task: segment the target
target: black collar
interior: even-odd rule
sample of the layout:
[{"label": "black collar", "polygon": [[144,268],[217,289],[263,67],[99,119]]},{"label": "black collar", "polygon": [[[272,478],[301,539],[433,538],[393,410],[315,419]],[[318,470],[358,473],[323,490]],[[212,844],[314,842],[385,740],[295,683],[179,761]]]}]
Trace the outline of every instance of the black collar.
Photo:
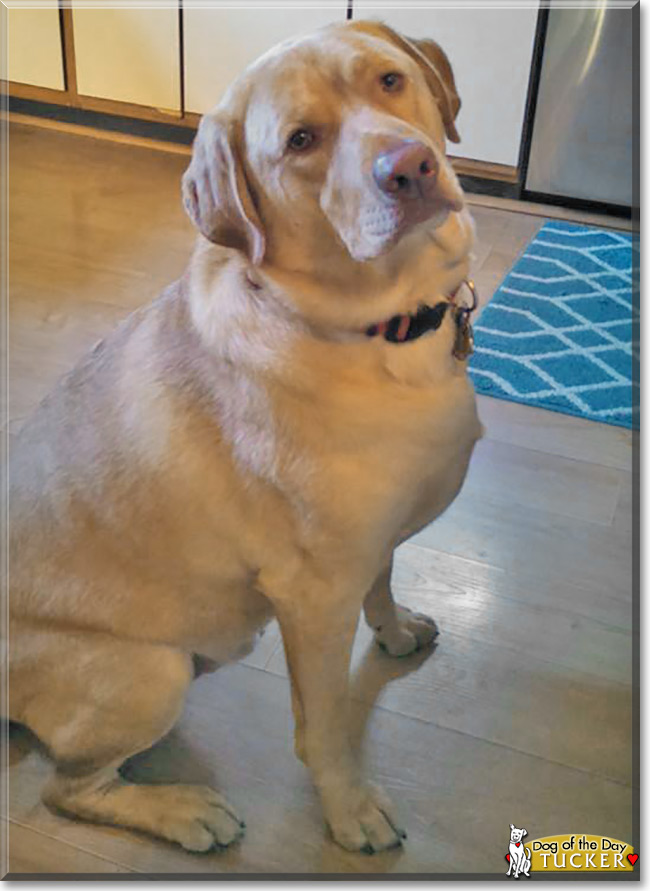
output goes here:
[{"label": "black collar", "polygon": [[400,343],[416,339],[431,330],[437,330],[441,325],[447,310],[451,304],[447,301],[442,301],[432,306],[422,306],[413,314],[398,314],[386,321],[372,325],[366,329],[366,336],[371,337],[382,335],[386,341],[393,343]]}]

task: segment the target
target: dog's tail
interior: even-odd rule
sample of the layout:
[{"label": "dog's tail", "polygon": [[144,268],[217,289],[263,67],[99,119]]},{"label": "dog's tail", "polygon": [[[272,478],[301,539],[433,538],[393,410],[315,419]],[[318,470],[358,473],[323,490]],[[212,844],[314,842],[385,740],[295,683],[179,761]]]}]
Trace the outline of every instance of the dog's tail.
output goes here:
[{"label": "dog's tail", "polygon": [[530,861],[532,860],[532,856],[530,847],[528,847],[524,846],[524,851],[527,859]]}]

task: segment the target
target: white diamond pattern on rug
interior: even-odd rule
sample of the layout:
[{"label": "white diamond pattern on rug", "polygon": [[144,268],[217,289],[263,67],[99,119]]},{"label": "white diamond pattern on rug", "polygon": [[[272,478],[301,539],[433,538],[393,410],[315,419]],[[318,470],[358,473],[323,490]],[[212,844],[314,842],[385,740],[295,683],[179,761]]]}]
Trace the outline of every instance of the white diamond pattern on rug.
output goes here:
[{"label": "white diamond pattern on rug", "polygon": [[638,243],[632,235],[552,220],[543,226],[506,277],[475,325],[476,351],[470,363],[470,373],[477,392],[626,427],[638,427],[638,274]]}]

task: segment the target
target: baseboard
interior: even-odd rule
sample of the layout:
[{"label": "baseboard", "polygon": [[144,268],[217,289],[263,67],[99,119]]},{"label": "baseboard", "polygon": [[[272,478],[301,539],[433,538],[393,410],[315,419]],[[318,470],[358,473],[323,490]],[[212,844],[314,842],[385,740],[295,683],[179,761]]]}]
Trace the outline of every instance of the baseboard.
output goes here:
[{"label": "baseboard", "polygon": [[621,217],[625,219],[633,219],[633,208],[629,206],[577,198],[566,197],[526,190],[521,191],[522,200],[573,209],[590,213]]},{"label": "baseboard", "polygon": [[6,108],[9,112],[32,117],[34,125],[38,125],[40,119],[110,132],[115,132],[172,144],[190,145],[194,139],[195,129],[184,125],[155,121],[144,120],[101,111],[97,111],[33,100],[9,95],[6,99]]},{"label": "baseboard", "polygon": [[[196,130],[186,123],[182,125],[141,119],[9,95],[5,107],[9,112],[10,120],[51,129],[181,154],[189,154]],[[516,178],[517,168],[469,159],[452,158],[451,162],[465,191],[480,196],[561,208],[630,220],[633,215],[630,207],[523,191]],[[197,124],[201,116],[192,115],[193,121]]]},{"label": "baseboard", "polygon": [[466,194],[467,203],[472,207],[481,207],[540,217],[544,219],[557,219],[589,226],[595,226],[633,233],[638,231],[638,224],[635,220],[607,214],[591,212],[555,205],[536,203],[521,199],[512,199],[495,196],[479,194],[468,190]]},{"label": "baseboard", "polygon": [[[101,138],[101,131],[106,131],[106,138],[112,138],[110,134],[118,133],[136,138],[141,145],[140,139],[148,139],[158,143],[191,145],[201,116],[192,114],[187,116],[183,124],[140,119],[111,112],[82,108],[12,95],[7,95],[7,110],[13,115],[32,118],[34,125],[38,126],[40,121],[47,121],[51,130],[57,122],[65,126],[66,132],[75,132],[69,128],[74,127],[81,135],[83,127],[94,132],[86,134]],[[517,197],[517,169],[512,167],[474,160],[454,157],[450,159],[464,186],[478,192],[505,197]]]},{"label": "baseboard", "polygon": [[463,176],[480,179],[481,181],[490,180],[515,184],[519,183],[519,172],[516,166],[507,165],[467,158],[457,157],[451,156],[449,159],[456,173]]},{"label": "baseboard", "polygon": [[143,148],[156,151],[162,151],[166,153],[183,155],[190,158],[192,150],[191,145],[139,136],[129,133],[84,125],[80,125],[59,120],[32,116],[15,112],[9,112],[7,116],[9,124],[26,125],[30,127],[104,141]]},{"label": "baseboard", "polygon": [[484,195],[501,198],[518,199],[520,195],[520,187],[518,183],[500,181],[492,179],[466,175],[459,173],[458,176],[464,191]]}]

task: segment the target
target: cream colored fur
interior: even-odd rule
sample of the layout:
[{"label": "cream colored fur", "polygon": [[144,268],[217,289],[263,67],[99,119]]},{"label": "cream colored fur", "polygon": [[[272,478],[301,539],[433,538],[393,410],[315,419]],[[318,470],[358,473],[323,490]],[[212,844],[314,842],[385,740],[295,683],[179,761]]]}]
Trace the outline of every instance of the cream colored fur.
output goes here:
[{"label": "cream colored fur", "polygon": [[[27,725],[48,745],[57,767],[43,797],[51,806],[85,819],[122,824],[155,833],[197,851],[235,841],[244,829],[228,802],[204,787],[128,785],[117,776],[118,765],[165,734],[177,719],[193,672],[193,653],[219,664],[241,658],[273,615],[278,617],[287,654],[296,724],[296,751],[310,767],[334,839],[351,850],[379,850],[398,843],[403,835],[382,792],[366,782],[346,729],[349,653],[361,608],[389,652],[402,656],[435,637],[434,622],[394,605],[388,584],[394,547],[440,514],[458,493],[480,428],[464,363],[453,358],[454,324],[449,312],[439,330],[402,345],[363,336],[367,325],[449,295],[468,274],[474,229],[455,176],[444,158],[445,131],[454,139],[455,88],[437,53],[407,42],[379,24],[332,27],[274,50],[249,69],[202,124],[184,186],[187,209],[202,232],[184,278],[128,319],[63,379],[27,422],[12,453],[11,471],[10,717]],[[381,202],[369,173],[374,155],[397,138],[423,139],[436,152],[441,200],[426,221],[411,225]],[[319,144],[302,157],[286,154],[286,134],[307,121],[319,127]],[[409,86],[400,97],[383,95],[376,78],[398,66]]]}]

